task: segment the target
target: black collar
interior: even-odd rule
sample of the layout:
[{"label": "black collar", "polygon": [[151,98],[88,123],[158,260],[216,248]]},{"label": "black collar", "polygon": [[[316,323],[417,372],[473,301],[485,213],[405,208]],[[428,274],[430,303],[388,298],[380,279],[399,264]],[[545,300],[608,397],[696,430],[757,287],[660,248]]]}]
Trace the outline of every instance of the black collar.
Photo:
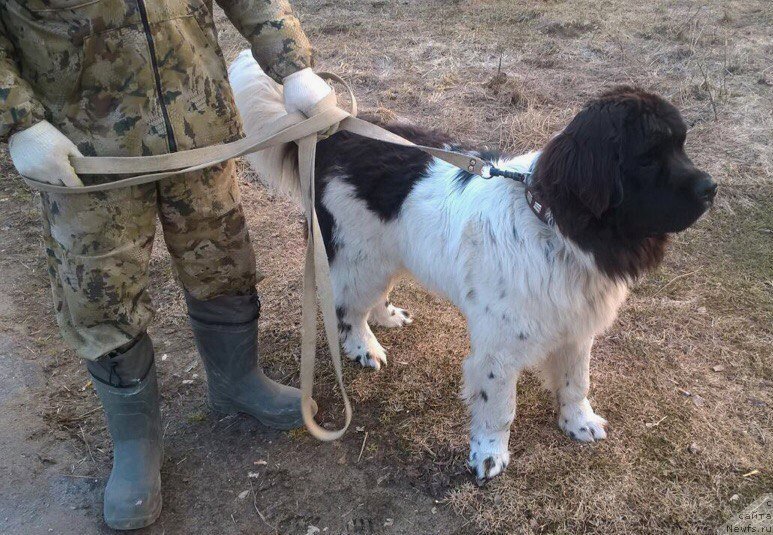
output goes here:
[{"label": "black collar", "polygon": [[541,202],[537,200],[537,197],[531,187],[527,186],[525,192],[527,203],[536,216],[549,227],[553,224],[553,217],[550,209]]},{"label": "black collar", "polygon": [[[533,189],[528,184],[525,190],[525,195],[528,205],[537,217],[548,226],[552,226],[554,221],[551,211],[543,202],[539,201]],[[507,170],[499,169],[491,165],[488,170],[489,177],[501,176],[510,179],[527,184],[528,179],[533,173],[533,166],[525,173]]]}]

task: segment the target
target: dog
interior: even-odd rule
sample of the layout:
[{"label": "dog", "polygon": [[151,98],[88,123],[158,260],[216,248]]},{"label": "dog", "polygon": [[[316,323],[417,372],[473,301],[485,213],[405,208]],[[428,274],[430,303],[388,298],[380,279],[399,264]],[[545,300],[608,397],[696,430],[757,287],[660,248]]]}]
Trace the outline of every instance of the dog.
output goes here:
[{"label": "dog", "polygon": [[[368,324],[398,328],[412,323],[411,314],[389,302],[389,293],[398,275],[408,272],[430,290],[447,297],[463,312],[469,326],[471,353],[463,365],[463,395],[471,415],[469,465],[481,483],[501,473],[509,463],[508,442],[516,407],[516,384],[522,369],[535,368],[556,397],[559,428],[572,439],[592,443],[606,438],[606,420],[594,412],[589,401],[589,361],[594,338],[612,324],[632,282],[661,262],[670,234],[686,230],[711,206],[718,186],[707,173],[696,168],[684,151],[687,127],[675,107],[657,95],[623,85],[610,90],[589,102],[541,151],[519,156],[471,151],[439,133],[405,125],[386,125],[387,129],[418,144],[465,151],[493,162],[497,168],[529,174],[525,183],[501,177],[487,179],[456,168],[417,150],[382,143],[341,131],[318,144],[316,167],[316,208],[330,264],[341,343],[348,358],[378,370],[388,358]],[[270,80],[246,51],[231,66],[230,77],[236,101],[248,133],[284,114],[281,87]],[[282,147],[249,155],[247,160],[264,181],[292,195],[298,195],[297,177],[277,179],[289,151]]]}]

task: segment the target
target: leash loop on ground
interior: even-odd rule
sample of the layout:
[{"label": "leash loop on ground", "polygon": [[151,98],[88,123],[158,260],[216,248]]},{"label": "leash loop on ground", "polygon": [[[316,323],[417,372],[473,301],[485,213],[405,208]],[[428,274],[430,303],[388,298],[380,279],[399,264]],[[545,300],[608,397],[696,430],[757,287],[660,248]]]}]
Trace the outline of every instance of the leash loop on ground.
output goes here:
[{"label": "leash loop on ground", "polygon": [[[195,171],[274,146],[294,142],[298,144],[298,159],[303,208],[306,216],[308,235],[304,268],[301,350],[301,391],[303,420],[310,433],[320,440],[329,441],[340,438],[351,424],[352,410],[345,388],[329,264],[315,208],[315,186],[314,171],[317,142],[341,129],[387,143],[417,149],[469,172],[480,175],[491,164],[476,156],[437,148],[418,145],[378,126],[357,118],[357,101],[350,87],[337,74],[319,73],[322,78],[341,84],[348,93],[351,104],[350,112],[339,108],[333,91],[309,112],[308,117],[300,113],[287,114],[254,134],[234,142],[156,156],[130,157],[78,157],[71,160],[77,175],[92,175],[135,174],[129,177],[106,183],[77,187],[50,184],[22,177],[28,186],[45,192],[64,194],[82,194],[107,191],[150,183],[175,175]],[[320,304],[326,337],[337,381],[344,403],[344,426],[337,430],[327,430],[314,421],[312,396],[316,353],[317,297]]]},{"label": "leash loop on ground", "polygon": [[[298,140],[299,169],[302,195],[307,222],[308,236],[304,272],[304,282],[302,316],[301,379],[302,413],[305,425],[312,435],[323,441],[330,441],[341,438],[351,423],[352,409],[343,382],[343,374],[336,316],[328,260],[314,206],[315,192],[314,171],[317,137],[315,133]],[[338,384],[344,402],[345,412],[345,422],[342,428],[332,431],[323,428],[314,420],[312,396],[316,351],[317,311],[315,292],[319,299],[327,341]]]}]

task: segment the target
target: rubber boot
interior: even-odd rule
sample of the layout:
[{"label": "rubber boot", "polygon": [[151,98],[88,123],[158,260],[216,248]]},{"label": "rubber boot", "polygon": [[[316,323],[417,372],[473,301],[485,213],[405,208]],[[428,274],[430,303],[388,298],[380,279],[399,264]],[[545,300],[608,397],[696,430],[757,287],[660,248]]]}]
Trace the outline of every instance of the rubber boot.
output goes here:
[{"label": "rubber boot", "polygon": [[[257,335],[260,306],[257,294],[242,296],[223,296],[207,301],[198,300],[186,292],[186,301],[197,348],[205,366],[208,379],[209,403],[214,410],[225,413],[242,412],[255,418],[268,427],[285,430],[297,428],[303,425],[301,410],[301,395],[298,389],[277,383],[266,376],[259,365]],[[316,414],[316,404],[312,409]]]},{"label": "rubber boot", "polygon": [[157,383],[152,344],[148,336],[144,335],[126,351],[104,357],[87,365],[94,379],[93,384],[103,406],[114,447],[113,467],[105,489],[104,498],[104,518],[107,525],[116,530],[132,530],[151,525],[160,515],[162,506],[160,468],[162,463],[162,434]]}]

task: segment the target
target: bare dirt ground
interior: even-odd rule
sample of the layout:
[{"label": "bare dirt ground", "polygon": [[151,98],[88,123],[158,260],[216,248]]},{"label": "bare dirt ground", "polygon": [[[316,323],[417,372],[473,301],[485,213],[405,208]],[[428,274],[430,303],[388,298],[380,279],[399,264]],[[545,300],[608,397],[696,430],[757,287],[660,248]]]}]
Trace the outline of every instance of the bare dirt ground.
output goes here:
[{"label": "bare dirt ground", "polygon": [[[610,421],[610,438],[596,445],[575,444],[557,430],[551,400],[532,377],[522,379],[508,473],[481,489],[466,474],[466,415],[459,399],[460,365],[468,350],[464,321],[454,308],[408,281],[392,297],[415,314],[418,321],[406,330],[376,333],[390,354],[390,366],[376,374],[347,365],[346,378],[356,408],[352,431],[339,443],[321,445],[304,432],[274,433],[243,416],[222,418],[206,409],[203,371],[197,363],[179,292],[161,241],[152,261],[152,291],[159,313],[151,332],[157,345],[165,427],[164,513],[149,533],[405,533],[708,533],[773,486],[773,154],[769,145],[773,124],[773,6],[764,0],[689,2],[552,1],[300,0],[294,3],[319,53],[319,66],[349,79],[365,108],[447,131],[461,139],[513,151],[539,148],[587,99],[610,84],[637,84],[665,95],[681,109],[690,127],[687,151],[722,184],[716,206],[695,228],[675,238],[664,266],[637,285],[614,327],[597,341],[591,368],[593,406]],[[0,533],[107,533],[100,519],[101,492],[110,468],[111,444],[86,372],[60,340],[53,321],[39,235],[38,200],[20,184],[3,153],[0,206]],[[292,204],[253,184],[245,170],[243,193],[264,279],[261,345],[271,375],[297,384],[300,269],[303,242],[300,213]],[[341,410],[326,362],[319,367],[320,421],[337,422]],[[221,17],[221,43],[229,59],[245,45]]]}]

